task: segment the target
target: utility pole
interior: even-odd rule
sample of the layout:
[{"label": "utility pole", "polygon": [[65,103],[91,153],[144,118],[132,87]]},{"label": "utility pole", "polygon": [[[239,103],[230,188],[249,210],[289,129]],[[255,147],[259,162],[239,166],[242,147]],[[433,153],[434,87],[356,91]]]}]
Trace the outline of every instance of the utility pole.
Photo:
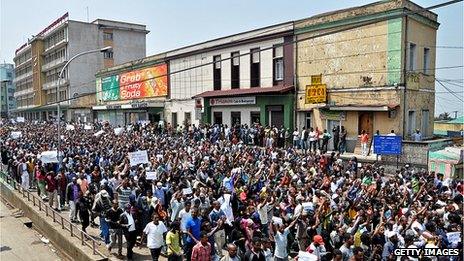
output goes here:
[{"label": "utility pole", "polygon": [[454,119],[458,118],[457,117],[457,115],[458,111],[453,111],[454,115]]}]

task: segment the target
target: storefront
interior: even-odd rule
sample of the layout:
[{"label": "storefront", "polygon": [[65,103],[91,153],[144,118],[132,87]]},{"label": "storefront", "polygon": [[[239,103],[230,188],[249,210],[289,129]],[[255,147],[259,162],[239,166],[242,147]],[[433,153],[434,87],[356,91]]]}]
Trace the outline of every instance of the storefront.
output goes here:
[{"label": "storefront", "polygon": [[122,126],[139,122],[144,121],[157,122],[164,119],[164,106],[162,103],[158,103],[140,102],[142,103],[123,104],[119,104],[96,106],[93,107],[98,121],[108,121],[111,125],[116,126]]},{"label": "storefront", "polygon": [[293,129],[294,107],[294,100],[293,87],[273,87],[269,88],[257,88],[237,90],[212,91],[203,93],[197,96],[203,99],[204,111],[202,121],[211,124],[222,124],[230,126],[237,124],[247,125],[249,126],[255,123],[259,123],[264,126],[275,126],[279,128],[283,126],[287,128]]}]

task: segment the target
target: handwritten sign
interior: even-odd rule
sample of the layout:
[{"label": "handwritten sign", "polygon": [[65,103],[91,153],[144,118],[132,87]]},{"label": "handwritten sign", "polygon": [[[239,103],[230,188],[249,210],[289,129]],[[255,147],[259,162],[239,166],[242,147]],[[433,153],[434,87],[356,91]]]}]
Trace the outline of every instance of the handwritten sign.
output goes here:
[{"label": "handwritten sign", "polygon": [[23,117],[18,117],[20,116],[16,117],[16,122],[20,123],[24,123],[25,122],[25,118]]},{"label": "handwritten sign", "polygon": [[22,132],[20,131],[12,131],[10,135],[12,139],[18,139],[22,137]]},{"label": "handwritten sign", "polygon": [[459,232],[449,232],[451,233],[447,233],[447,237],[449,242],[456,243],[461,242],[462,238],[461,240],[461,233]]},{"label": "handwritten sign", "polygon": [[283,221],[282,218],[277,217],[273,216],[275,217],[272,217],[272,220],[274,224],[279,225],[283,225]]},{"label": "handwritten sign", "polygon": [[124,130],[124,128],[115,128],[114,131],[115,135],[117,135],[117,136],[121,134]]},{"label": "handwritten sign", "polygon": [[193,193],[191,188],[186,188],[182,190],[184,196],[185,195],[189,195]]},{"label": "handwritten sign", "polygon": [[143,151],[138,151],[129,153],[129,157],[130,163],[131,166],[135,166],[140,164],[149,163],[147,151],[145,150]]},{"label": "handwritten sign", "polygon": [[92,130],[92,126],[88,125],[85,125],[84,128],[84,130]]},{"label": "handwritten sign", "polygon": [[157,173],[155,172],[146,172],[146,180],[156,180],[157,178]]},{"label": "handwritten sign", "polygon": [[73,125],[67,124],[66,126],[66,130],[75,130],[75,127]]}]

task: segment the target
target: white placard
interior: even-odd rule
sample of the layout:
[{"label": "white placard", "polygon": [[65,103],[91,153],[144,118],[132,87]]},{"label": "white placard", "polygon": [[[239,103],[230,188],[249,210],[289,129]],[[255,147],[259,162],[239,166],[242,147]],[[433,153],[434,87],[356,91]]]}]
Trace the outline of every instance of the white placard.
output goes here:
[{"label": "white placard", "polygon": [[307,211],[311,211],[314,210],[314,207],[312,203],[310,202],[306,202],[302,203],[302,205],[303,209]]},{"label": "white placard", "polygon": [[272,219],[273,223],[279,225],[283,225],[283,221],[282,218],[276,217],[272,217]]},{"label": "white placard", "polygon": [[19,122],[24,123],[25,122],[25,118],[23,117],[18,117],[20,116],[16,117],[16,122],[21,123]]},{"label": "white placard", "polygon": [[92,126],[88,125],[85,125],[84,128],[84,130],[92,130]]},{"label": "white placard", "polygon": [[74,125],[68,124],[66,126],[66,130],[75,130],[75,129]]},{"label": "white placard", "polygon": [[58,163],[57,153],[56,149],[55,151],[45,151],[40,154],[40,159],[42,162],[43,163]]},{"label": "white placard", "polygon": [[93,135],[97,137],[98,137],[104,133],[104,132],[105,131],[102,130],[98,131],[98,132]]},{"label": "white placard", "polygon": [[298,260],[301,261],[316,261],[318,260],[317,256],[308,252],[304,251],[299,251],[298,256]]},{"label": "white placard", "polygon": [[447,233],[447,237],[449,242],[456,243],[461,242],[461,233],[459,232],[449,232],[451,233]]},{"label": "white placard", "polygon": [[130,164],[131,166],[135,166],[140,164],[149,163],[147,151],[145,150],[143,151],[130,152],[129,155]]},{"label": "white placard", "polygon": [[10,135],[12,139],[17,139],[22,137],[22,132],[20,131],[12,131]]},{"label": "white placard", "polygon": [[189,195],[193,193],[191,188],[186,188],[182,190],[184,196],[185,195]]},{"label": "white placard", "polygon": [[156,172],[146,172],[146,180],[155,180],[157,179],[157,175]]},{"label": "white placard", "polygon": [[124,128],[115,128],[114,131],[115,135],[117,135],[117,136],[121,134],[124,130]]}]

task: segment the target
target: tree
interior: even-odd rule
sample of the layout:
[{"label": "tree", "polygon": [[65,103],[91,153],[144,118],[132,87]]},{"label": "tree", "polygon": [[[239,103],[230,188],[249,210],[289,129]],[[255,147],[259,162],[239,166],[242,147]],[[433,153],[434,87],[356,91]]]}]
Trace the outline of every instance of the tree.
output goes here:
[{"label": "tree", "polygon": [[453,119],[451,118],[449,113],[447,112],[443,112],[445,113],[441,113],[437,118],[436,116],[435,120],[449,120]]}]

